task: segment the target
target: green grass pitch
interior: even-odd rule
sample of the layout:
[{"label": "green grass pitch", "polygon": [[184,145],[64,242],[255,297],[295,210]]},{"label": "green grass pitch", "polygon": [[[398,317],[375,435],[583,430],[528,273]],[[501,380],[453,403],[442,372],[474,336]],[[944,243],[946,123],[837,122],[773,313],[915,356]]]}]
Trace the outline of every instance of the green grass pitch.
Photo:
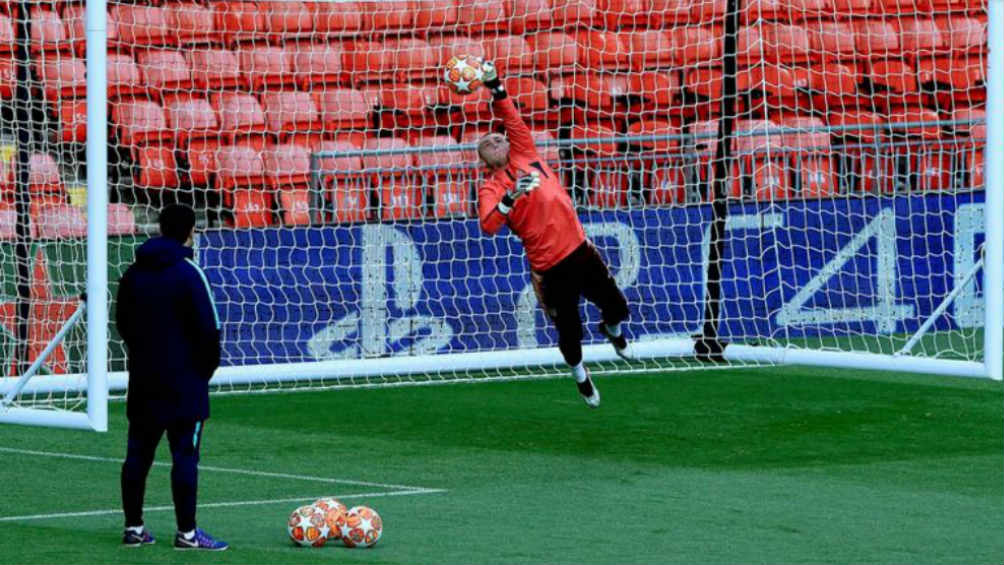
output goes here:
[{"label": "green grass pitch", "polygon": [[[217,397],[205,432],[200,487],[199,525],[233,544],[228,553],[196,555],[173,551],[168,465],[153,468],[148,487],[146,521],[158,538],[157,546],[121,549],[118,475],[125,442],[124,404],[112,403],[109,434],[7,426],[0,428],[0,563],[849,563],[1004,563],[1004,397],[1001,382],[792,367],[749,370],[701,371],[597,378],[604,404],[598,411],[586,408],[568,379]],[[374,549],[296,548],[286,539],[285,520],[292,508],[326,494],[376,508],[386,521],[384,537]],[[165,444],[157,461],[169,463]]]}]

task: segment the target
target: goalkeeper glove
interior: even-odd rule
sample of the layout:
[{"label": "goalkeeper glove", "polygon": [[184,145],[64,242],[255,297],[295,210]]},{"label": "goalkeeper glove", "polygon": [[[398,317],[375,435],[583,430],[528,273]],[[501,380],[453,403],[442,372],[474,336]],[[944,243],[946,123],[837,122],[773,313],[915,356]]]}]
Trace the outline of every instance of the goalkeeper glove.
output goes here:
[{"label": "goalkeeper glove", "polygon": [[481,66],[482,76],[482,82],[490,91],[495,99],[501,99],[506,97],[506,91],[500,80],[496,67],[492,61],[484,61]]},{"label": "goalkeeper glove", "polygon": [[502,198],[498,206],[499,211],[507,215],[514,206],[516,201],[520,198],[536,189],[540,184],[540,174],[536,171],[532,171],[529,175],[525,175],[517,179],[515,186],[506,193]]}]

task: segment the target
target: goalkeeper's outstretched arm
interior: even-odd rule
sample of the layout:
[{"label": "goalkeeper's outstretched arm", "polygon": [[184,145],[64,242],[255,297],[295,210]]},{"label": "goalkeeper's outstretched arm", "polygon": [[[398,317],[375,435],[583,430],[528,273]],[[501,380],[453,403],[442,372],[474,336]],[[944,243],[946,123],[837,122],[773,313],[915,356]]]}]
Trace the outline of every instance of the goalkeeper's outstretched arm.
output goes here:
[{"label": "goalkeeper's outstretched arm", "polygon": [[511,150],[514,157],[536,158],[537,153],[534,139],[530,130],[515,107],[512,100],[508,95],[492,62],[486,61],[483,65],[483,84],[491,91],[493,98],[493,111],[502,121],[511,145]]}]

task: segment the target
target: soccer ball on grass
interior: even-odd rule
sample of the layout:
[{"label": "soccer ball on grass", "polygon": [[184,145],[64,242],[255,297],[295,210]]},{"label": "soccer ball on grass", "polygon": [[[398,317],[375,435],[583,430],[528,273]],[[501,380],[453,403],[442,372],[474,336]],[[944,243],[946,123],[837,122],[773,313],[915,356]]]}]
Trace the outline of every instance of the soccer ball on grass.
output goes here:
[{"label": "soccer ball on grass", "polygon": [[350,508],[345,517],[345,525],[341,527],[341,538],[344,545],[348,547],[371,547],[377,543],[381,537],[383,528],[382,519],[376,511],[369,507],[360,505]]},{"label": "soccer ball on grass", "polygon": [[311,504],[297,508],[290,516],[287,525],[287,529],[290,539],[296,544],[301,546],[320,547],[325,544],[330,533],[330,529],[326,522],[325,515],[321,510]]}]

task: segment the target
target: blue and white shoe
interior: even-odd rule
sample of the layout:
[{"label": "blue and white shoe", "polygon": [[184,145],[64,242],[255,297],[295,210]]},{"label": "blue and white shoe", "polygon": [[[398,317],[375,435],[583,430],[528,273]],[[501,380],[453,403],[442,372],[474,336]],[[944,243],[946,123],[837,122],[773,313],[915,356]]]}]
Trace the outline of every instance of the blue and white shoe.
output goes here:
[{"label": "blue and white shoe", "polygon": [[174,548],[178,550],[193,550],[222,551],[228,549],[229,545],[225,542],[215,539],[200,528],[196,528],[194,534],[191,538],[187,538],[180,532],[176,533]]},{"label": "blue and white shoe", "polygon": [[124,530],[122,546],[131,547],[138,547],[144,545],[153,545],[156,541],[154,537],[150,531],[144,527],[140,533],[138,533],[128,528]]}]

